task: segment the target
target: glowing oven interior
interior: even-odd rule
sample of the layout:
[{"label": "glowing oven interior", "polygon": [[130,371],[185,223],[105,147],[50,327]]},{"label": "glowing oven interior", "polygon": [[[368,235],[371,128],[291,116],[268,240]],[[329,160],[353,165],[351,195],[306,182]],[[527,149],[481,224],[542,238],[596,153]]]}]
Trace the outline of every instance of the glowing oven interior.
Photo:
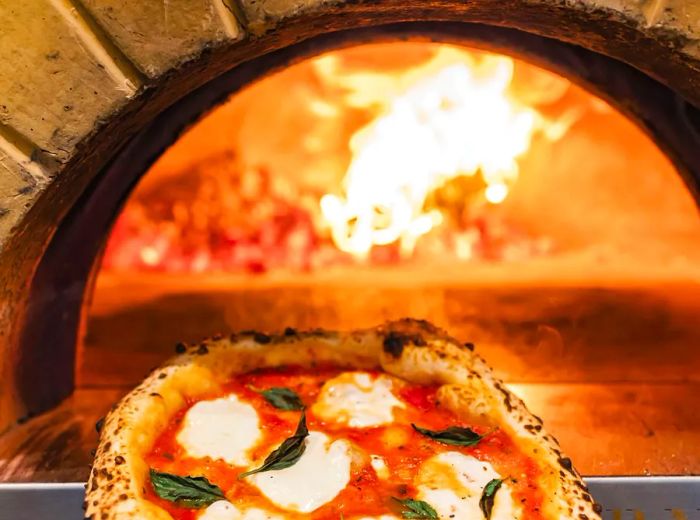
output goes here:
[{"label": "glowing oven interior", "polygon": [[[695,442],[700,425],[688,404],[697,393],[700,333],[692,323],[700,311],[700,222],[695,201],[670,161],[638,127],[609,104],[565,78],[518,59],[446,44],[402,42],[362,45],[325,53],[274,73],[236,93],[187,130],[145,173],[118,215],[94,275],[78,352],[77,391],[62,407],[84,418],[96,416],[173,351],[174,344],[232,330],[298,328],[357,328],[404,316],[429,319],[464,341],[470,341],[545,422],[585,474],[688,474],[700,468]],[[88,459],[75,452],[54,467],[31,474],[58,481]],[[94,441],[91,431],[79,431],[85,445]]]},{"label": "glowing oven interior", "polygon": [[699,230],[694,201],[669,163],[648,138],[606,103],[559,76],[512,58],[449,45],[405,43],[365,45],[317,56],[257,82],[205,116],[159,159],[138,185],[117,221],[103,257],[103,276],[138,272],[183,274],[220,273],[257,276],[312,275],[351,270],[438,270],[450,276],[476,281],[521,278],[573,279],[582,283],[601,278],[647,279],[692,276],[699,248],[693,244]]}]

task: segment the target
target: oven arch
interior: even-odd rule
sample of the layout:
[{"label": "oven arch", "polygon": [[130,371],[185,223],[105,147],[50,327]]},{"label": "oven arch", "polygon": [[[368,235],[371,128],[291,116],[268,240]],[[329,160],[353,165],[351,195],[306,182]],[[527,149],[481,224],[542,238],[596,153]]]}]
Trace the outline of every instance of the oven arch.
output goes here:
[{"label": "oven arch", "polygon": [[[278,31],[251,41],[245,51],[215,48],[137,99],[84,144],[85,149],[66,165],[59,178],[51,183],[31,211],[34,215],[6,243],[15,250],[14,262],[3,260],[2,280],[7,280],[4,298],[13,300],[2,318],[10,332],[3,340],[4,373],[2,393],[7,401],[0,405],[0,429],[21,414],[39,412],[59,402],[72,391],[76,344],[79,337],[83,300],[100,246],[121,203],[146,167],[174,140],[185,125],[227,95],[266,72],[321,51],[359,41],[416,37],[466,44],[514,54],[563,74],[607,99],[648,131],[673,161],[696,198],[700,190],[699,111],[680,94],[620,60],[606,57],[616,53],[609,42],[592,39],[588,43],[589,50],[563,42],[580,33],[565,34],[565,28],[546,25],[559,17],[570,21],[562,7],[547,16],[532,6],[523,7],[513,21],[500,20],[502,6],[465,11],[454,6],[449,16],[439,15],[434,5],[424,9],[387,2],[383,4],[359,4],[357,18],[335,19],[337,7],[311,17],[308,27],[299,30],[303,17],[283,22]],[[76,198],[47,213],[45,205],[55,203],[63,182],[79,175]],[[530,28],[526,31],[482,23],[442,20],[460,18]],[[667,79],[675,74],[663,72],[668,64],[651,63],[657,70],[648,73]],[[336,31],[363,20],[375,27]],[[20,252],[23,239],[39,243],[41,247]],[[434,20],[383,25],[375,24],[406,19]],[[607,82],[611,70],[618,71],[624,80]],[[640,56],[654,47],[651,41],[644,42]],[[679,78],[675,89],[689,93]],[[556,40],[534,34],[551,31]],[[256,56],[225,72],[234,62]],[[42,241],[53,229],[58,229],[49,242]],[[624,44],[616,51],[624,61],[625,48]],[[163,109],[185,93],[175,106]],[[686,79],[694,82],[698,76],[691,74]],[[84,150],[94,144],[92,153]],[[129,134],[136,134],[125,144]]]}]

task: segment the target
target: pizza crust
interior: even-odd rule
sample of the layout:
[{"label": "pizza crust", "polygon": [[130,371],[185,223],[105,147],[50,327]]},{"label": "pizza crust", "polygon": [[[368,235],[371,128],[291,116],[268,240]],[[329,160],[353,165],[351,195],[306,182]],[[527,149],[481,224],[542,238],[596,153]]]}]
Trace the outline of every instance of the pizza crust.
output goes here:
[{"label": "pizza crust", "polygon": [[490,369],[469,344],[463,345],[426,321],[403,319],[375,328],[344,333],[316,331],[298,333],[290,328],[278,336],[252,332],[213,338],[189,347],[179,346],[184,351],[153,372],[110,411],[102,427],[100,442],[86,490],[86,517],[97,520],[148,519],[171,519],[166,511],[144,498],[149,469],[144,461],[156,438],[171,418],[185,403],[185,398],[215,393],[228,379],[255,369],[294,364],[309,368],[322,364],[330,364],[351,369],[379,369],[410,382],[440,384],[438,395],[440,403],[472,423],[499,426],[510,434],[523,452],[535,459],[542,469],[540,485],[544,492],[543,516],[548,519],[600,519],[599,508],[594,502],[580,476],[562,453],[556,440],[544,431],[541,420],[529,412],[523,402],[494,377]]}]

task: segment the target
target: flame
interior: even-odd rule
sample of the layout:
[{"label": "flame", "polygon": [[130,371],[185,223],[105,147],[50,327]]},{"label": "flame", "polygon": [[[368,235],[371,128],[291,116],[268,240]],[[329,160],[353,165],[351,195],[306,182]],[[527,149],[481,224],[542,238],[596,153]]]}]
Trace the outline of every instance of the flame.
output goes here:
[{"label": "flame", "polygon": [[509,57],[485,55],[480,60],[450,48],[442,48],[430,62],[396,78],[367,73],[341,74],[332,55],[317,60],[317,69],[327,81],[337,81],[350,91],[345,100],[351,106],[367,107],[379,105],[383,109],[378,117],[352,135],[349,145],[352,157],[343,182],[343,194],[326,193],[320,200],[321,211],[337,247],[358,258],[366,258],[374,246],[398,243],[403,255],[411,255],[419,238],[444,222],[444,215],[437,209],[425,209],[430,194],[450,180],[460,176],[480,176],[484,186],[482,196],[487,203],[499,204],[505,200],[518,177],[518,158],[528,151],[535,132],[546,127],[544,120],[535,108],[519,102],[507,92],[513,78],[514,62]]}]

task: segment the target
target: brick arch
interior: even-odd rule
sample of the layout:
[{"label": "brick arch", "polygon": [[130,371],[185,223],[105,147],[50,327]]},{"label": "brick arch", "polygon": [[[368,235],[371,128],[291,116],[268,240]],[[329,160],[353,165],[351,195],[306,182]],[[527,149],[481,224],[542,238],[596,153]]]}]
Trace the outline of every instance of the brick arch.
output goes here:
[{"label": "brick arch", "polygon": [[[469,22],[509,27],[569,42],[631,64],[681,93],[690,102],[700,106],[700,37],[695,30],[700,11],[691,1],[637,0],[470,0],[380,0],[341,2],[313,0],[186,0],[125,2],[121,0],[29,0],[0,4],[0,187],[0,431],[28,411],[28,404],[18,391],[17,361],[22,357],[22,329],[30,327],[29,289],[52,236],[88,186],[126,141],[167,107],[205,83],[244,62],[310,37],[338,30],[404,21]],[[55,390],[54,400],[63,397],[70,387]],[[44,400],[38,408],[53,404]],[[46,353],[54,347],[46,343]]]}]

